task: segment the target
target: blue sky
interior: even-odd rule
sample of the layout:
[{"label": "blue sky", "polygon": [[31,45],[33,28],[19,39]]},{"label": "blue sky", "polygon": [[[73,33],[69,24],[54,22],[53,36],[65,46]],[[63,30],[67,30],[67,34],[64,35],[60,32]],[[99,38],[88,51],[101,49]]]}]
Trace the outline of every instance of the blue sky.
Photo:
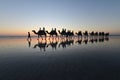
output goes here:
[{"label": "blue sky", "polygon": [[60,29],[64,28],[73,30],[77,31],[78,30],[86,31],[84,30],[93,31],[102,31],[109,32],[112,34],[120,34],[120,0],[0,0],[0,35],[15,35],[20,34],[18,35],[26,34],[26,32],[30,31],[33,29],[37,30],[40,27],[44,27],[49,30],[53,27],[54,28]]}]

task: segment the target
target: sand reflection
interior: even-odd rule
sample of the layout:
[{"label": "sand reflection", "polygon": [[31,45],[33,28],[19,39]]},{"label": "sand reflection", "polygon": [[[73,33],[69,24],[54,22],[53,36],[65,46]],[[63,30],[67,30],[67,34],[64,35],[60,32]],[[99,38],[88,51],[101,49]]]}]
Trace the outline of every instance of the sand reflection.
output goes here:
[{"label": "sand reflection", "polygon": [[[104,41],[109,41],[109,37],[91,37],[85,38],[87,37],[83,37],[77,38],[79,37],[65,38],[61,37],[57,38],[51,38],[47,37],[46,39],[38,39],[34,38],[32,41],[35,43],[33,47],[34,49],[39,48],[41,52],[42,51],[46,51],[46,48],[50,47],[53,49],[51,50],[56,50],[58,48],[66,48],[70,46],[77,45],[86,44],[86,45],[90,43],[94,44],[101,43],[106,42]],[[28,45],[30,48],[30,45],[31,41],[28,41]]]}]

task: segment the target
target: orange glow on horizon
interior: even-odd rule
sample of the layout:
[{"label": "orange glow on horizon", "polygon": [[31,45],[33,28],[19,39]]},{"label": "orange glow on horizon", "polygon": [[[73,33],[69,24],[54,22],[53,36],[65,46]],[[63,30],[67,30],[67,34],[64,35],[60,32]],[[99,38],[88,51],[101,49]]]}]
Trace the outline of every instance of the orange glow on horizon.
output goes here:
[{"label": "orange glow on horizon", "polygon": [[[36,33],[39,29],[39,27],[33,27],[35,28],[30,28],[26,29],[28,28],[20,29],[5,29],[4,27],[4,29],[0,31],[0,36],[4,35],[3,36],[5,35],[6,36],[27,36],[29,31],[31,35],[31,36],[35,36],[35,35],[32,31],[32,30],[36,30]],[[96,32],[103,32],[101,31],[105,32],[109,32],[111,34],[120,34],[119,30],[103,29],[99,28],[98,30],[98,28],[94,29],[92,29],[88,28],[90,29],[84,28],[80,27],[82,28],[66,28],[66,30],[70,30],[75,32],[74,33],[79,31],[80,29],[83,33],[86,29],[88,32],[94,31],[94,32],[98,31]],[[45,29],[49,32],[50,32],[52,28],[45,27]],[[57,33],[59,29],[61,32],[62,28],[63,27],[59,28],[55,28],[57,29]],[[42,26],[41,29],[43,28]],[[53,29],[54,29],[54,28],[53,27]]]}]

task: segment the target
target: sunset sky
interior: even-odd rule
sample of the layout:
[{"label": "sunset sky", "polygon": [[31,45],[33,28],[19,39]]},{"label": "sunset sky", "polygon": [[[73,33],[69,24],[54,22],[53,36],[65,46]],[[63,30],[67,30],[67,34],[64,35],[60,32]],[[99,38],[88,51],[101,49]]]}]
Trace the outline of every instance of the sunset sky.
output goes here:
[{"label": "sunset sky", "polygon": [[0,35],[27,35],[28,30],[31,34],[33,29],[38,30],[40,26],[41,28],[44,27],[49,31],[52,29],[50,28],[56,28],[60,30],[65,27],[68,31],[70,29],[76,31],[80,30],[85,31],[85,30],[92,31],[101,31],[110,32],[110,34],[120,34],[120,0],[0,0]]}]

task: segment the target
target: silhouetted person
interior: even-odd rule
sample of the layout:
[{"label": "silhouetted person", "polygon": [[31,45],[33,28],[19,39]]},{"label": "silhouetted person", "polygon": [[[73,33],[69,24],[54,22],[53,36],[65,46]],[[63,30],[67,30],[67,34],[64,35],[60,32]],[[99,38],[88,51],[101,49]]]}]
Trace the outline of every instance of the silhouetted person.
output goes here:
[{"label": "silhouetted person", "polygon": [[28,33],[28,39],[32,40],[31,39],[31,36],[29,31]]}]

